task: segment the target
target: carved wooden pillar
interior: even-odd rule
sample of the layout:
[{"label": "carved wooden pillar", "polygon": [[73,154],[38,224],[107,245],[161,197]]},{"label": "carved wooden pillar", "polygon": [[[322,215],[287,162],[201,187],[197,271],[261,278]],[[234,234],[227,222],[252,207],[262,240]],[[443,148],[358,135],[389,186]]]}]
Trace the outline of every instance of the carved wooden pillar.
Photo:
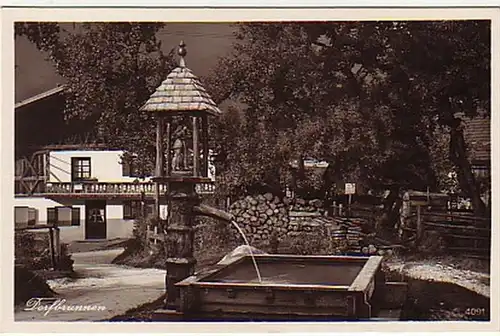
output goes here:
[{"label": "carved wooden pillar", "polygon": [[175,286],[176,283],[194,274],[194,268],[196,261],[193,254],[194,244],[194,229],[195,219],[193,211],[194,207],[200,203],[199,198],[195,191],[195,183],[181,179],[181,181],[170,181],[170,187],[171,211],[169,211],[169,224],[167,230],[167,255],[166,266],[167,270],[166,281],[166,287],[168,295],[166,301],[166,308],[171,309],[178,309],[180,302],[180,292]]},{"label": "carved wooden pillar", "polygon": [[171,122],[168,118],[166,125],[166,151],[165,149],[166,159],[165,176],[170,176],[171,174],[172,159],[171,158]]},{"label": "carved wooden pillar", "polygon": [[197,177],[200,173],[199,164],[199,144],[198,123],[198,117],[194,116],[193,118],[192,116],[192,121],[193,143],[193,176]]},{"label": "carved wooden pillar", "polygon": [[[156,177],[164,177],[164,166],[163,135],[163,117],[159,116],[157,117],[156,148],[156,171],[155,173]],[[155,216],[159,221],[160,217],[160,183],[157,181],[155,184]]]},{"label": "carved wooden pillar", "polygon": [[208,146],[208,119],[206,115],[205,115],[203,116],[202,117],[202,129],[203,149],[202,147],[203,155],[203,169],[202,176],[207,177],[208,175],[208,157],[209,153]]}]

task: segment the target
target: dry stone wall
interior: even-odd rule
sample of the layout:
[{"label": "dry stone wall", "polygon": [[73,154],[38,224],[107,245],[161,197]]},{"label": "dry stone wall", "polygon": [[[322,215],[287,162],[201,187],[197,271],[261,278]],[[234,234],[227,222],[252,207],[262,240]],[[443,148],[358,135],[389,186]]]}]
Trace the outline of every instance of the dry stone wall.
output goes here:
[{"label": "dry stone wall", "polygon": [[[251,196],[247,196],[235,202],[231,205],[229,210],[235,217],[237,223],[244,232],[251,244],[260,243],[267,243],[274,234],[278,239],[282,239],[287,236],[292,236],[302,232],[312,232],[317,225],[311,225],[311,219],[322,216],[324,211],[322,200],[314,200],[292,199],[285,197],[282,198],[269,193]],[[233,229],[234,239],[240,239],[236,231]]]}]

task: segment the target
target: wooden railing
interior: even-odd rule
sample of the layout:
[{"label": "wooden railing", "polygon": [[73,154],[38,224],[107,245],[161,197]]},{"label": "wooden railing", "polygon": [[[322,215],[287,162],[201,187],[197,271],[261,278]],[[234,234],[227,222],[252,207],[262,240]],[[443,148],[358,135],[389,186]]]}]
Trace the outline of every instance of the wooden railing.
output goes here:
[{"label": "wooden railing", "polygon": [[[155,194],[155,183],[151,182],[142,182],[138,183],[128,182],[98,182],[92,183],[84,182],[80,183],[76,182],[54,182],[45,184],[45,194],[139,194],[143,193],[148,194]],[[196,191],[201,194],[210,194],[214,192],[215,188],[214,183],[210,182],[208,183],[201,183],[196,186]],[[167,191],[167,184],[160,184],[160,193],[163,193]]]},{"label": "wooden railing", "polygon": [[412,233],[417,245],[419,245],[426,231],[437,231],[447,242],[446,249],[450,251],[457,251],[474,254],[489,254],[491,250],[491,218],[485,217],[477,217],[470,215],[458,214],[451,212],[431,212],[422,210],[418,205],[416,213],[407,217],[408,221],[403,230]]}]

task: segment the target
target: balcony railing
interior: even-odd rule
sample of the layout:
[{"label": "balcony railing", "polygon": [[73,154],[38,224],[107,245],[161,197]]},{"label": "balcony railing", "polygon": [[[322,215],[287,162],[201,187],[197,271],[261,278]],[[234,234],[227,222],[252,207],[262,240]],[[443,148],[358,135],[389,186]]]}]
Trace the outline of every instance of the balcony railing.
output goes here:
[{"label": "balcony railing", "polygon": [[[80,183],[76,182],[53,182],[45,184],[45,194],[139,194],[143,193],[148,194],[155,194],[155,183],[151,182],[131,183],[133,182],[118,182],[114,183],[110,182],[102,182],[92,183],[84,182]],[[196,191],[200,194],[212,194],[215,190],[215,186],[213,182],[209,182],[207,183],[200,183],[196,185]],[[167,184],[160,184],[160,193],[163,193],[167,191]]]}]

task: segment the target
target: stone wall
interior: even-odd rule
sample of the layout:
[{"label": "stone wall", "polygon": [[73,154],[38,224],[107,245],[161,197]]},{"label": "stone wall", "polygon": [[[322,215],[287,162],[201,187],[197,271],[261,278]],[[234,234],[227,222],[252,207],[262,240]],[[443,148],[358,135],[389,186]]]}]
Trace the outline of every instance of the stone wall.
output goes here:
[{"label": "stone wall", "polygon": [[[250,244],[268,243],[272,235],[275,235],[280,241],[287,236],[297,235],[301,232],[311,232],[320,226],[317,221],[312,220],[321,217],[324,215],[323,202],[320,200],[310,200],[283,198],[274,195],[270,193],[259,195],[247,196],[235,202],[231,205],[229,210],[235,216],[236,221],[247,237]],[[233,230],[234,238],[240,239],[235,229]]]}]

